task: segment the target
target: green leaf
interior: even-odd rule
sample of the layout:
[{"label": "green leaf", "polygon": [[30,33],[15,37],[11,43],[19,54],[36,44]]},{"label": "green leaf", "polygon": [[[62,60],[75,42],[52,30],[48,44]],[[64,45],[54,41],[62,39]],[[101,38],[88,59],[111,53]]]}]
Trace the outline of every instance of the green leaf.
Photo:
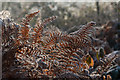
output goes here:
[{"label": "green leaf", "polygon": [[99,52],[97,50],[96,57],[99,62],[100,57],[99,56]]}]

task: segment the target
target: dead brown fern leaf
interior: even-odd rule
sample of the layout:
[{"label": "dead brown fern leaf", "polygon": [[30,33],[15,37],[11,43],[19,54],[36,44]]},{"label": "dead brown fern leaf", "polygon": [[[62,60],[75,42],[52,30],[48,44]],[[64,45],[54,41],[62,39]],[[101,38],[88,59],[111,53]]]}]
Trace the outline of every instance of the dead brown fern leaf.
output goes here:
[{"label": "dead brown fern leaf", "polygon": [[[21,46],[23,47],[19,48],[18,49],[15,56],[16,56],[17,60],[20,62],[21,66],[22,67],[24,68],[25,67],[27,72],[28,69],[30,72],[34,72],[34,71],[39,73],[39,75],[41,74],[43,75],[44,73],[43,72],[44,70],[40,67],[43,65],[39,66],[38,65],[39,60],[45,60],[44,57],[46,56],[42,55],[41,54],[42,49],[41,51],[41,49],[43,45],[44,45],[42,40],[41,39],[44,26],[46,24],[49,22],[50,22],[56,18],[55,16],[45,19],[42,23],[39,24],[38,22],[36,26],[32,31],[30,26],[29,28],[30,23],[29,25],[30,20],[40,11],[36,12],[35,12],[26,16],[26,19],[23,19],[22,26],[20,30],[20,32],[19,36],[17,40],[17,43],[21,43],[17,45],[23,45]],[[41,69],[37,71],[36,70],[37,68]],[[32,32],[32,36],[31,34]],[[31,69],[32,68],[34,69]]]},{"label": "dead brown fern leaf", "polygon": [[[16,53],[16,57],[20,64],[25,67],[32,72],[36,71],[34,72],[40,73],[36,76],[38,77],[41,75],[45,75],[54,77],[62,73],[68,72],[72,72],[77,74],[84,73],[84,70],[89,68],[88,64],[83,61],[82,58],[85,57],[85,51],[89,52],[90,49],[93,48],[92,43],[92,36],[94,32],[93,29],[95,28],[91,27],[96,23],[92,22],[91,22],[84,26],[79,30],[76,32],[70,34],[58,32],[59,31],[52,32],[48,32],[49,34],[50,35],[46,37],[48,38],[43,38],[47,36],[43,36],[43,31],[44,25],[50,22],[56,18],[56,16],[51,17],[46,19],[41,23],[37,23],[36,27],[30,32],[31,27],[28,27],[30,21],[32,17],[33,17],[40,11],[33,13],[26,16],[26,19],[22,20],[24,21],[22,24],[23,26],[20,31],[21,33],[18,39],[21,43],[23,46],[22,48],[18,48],[18,52]],[[44,64],[47,66],[43,69],[43,64],[42,66],[41,63]],[[31,32],[32,34],[32,35],[30,34]],[[40,71],[38,69],[39,67]],[[38,62],[42,62],[40,63]],[[34,69],[31,69],[32,68]]]},{"label": "dead brown fern leaf", "polygon": [[[44,51],[50,50],[49,51],[47,54],[48,54],[48,58],[50,62],[51,64],[52,62],[51,66],[55,66],[63,70],[62,72],[71,71],[75,73],[80,73],[85,69],[88,69],[88,65],[83,61],[81,60],[82,58],[80,56],[81,54],[84,55],[84,51],[82,49],[87,47],[88,48],[93,48],[92,44],[92,40],[91,38],[93,33],[93,29],[95,28],[91,27],[96,23],[92,22],[91,22],[89,23],[85,26],[84,26],[79,30],[73,34],[64,34],[55,32],[51,33],[50,32],[50,36],[49,39],[45,40],[45,44],[46,44],[44,48],[45,49]],[[52,69],[52,68],[53,67],[49,68]],[[81,70],[82,68],[83,70]],[[88,50],[89,52],[89,49]]]}]

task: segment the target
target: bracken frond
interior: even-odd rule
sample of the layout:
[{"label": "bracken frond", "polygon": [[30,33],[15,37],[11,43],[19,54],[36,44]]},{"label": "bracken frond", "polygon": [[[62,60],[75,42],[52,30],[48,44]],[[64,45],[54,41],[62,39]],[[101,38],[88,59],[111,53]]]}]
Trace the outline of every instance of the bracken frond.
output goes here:
[{"label": "bracken frond", "polygon": [[95,29],[91,26],[95,23],[91,22],[89,23],[85,26],[73,34],[66,34],[54,32],[49,34],[51,35],[49,37],[44,43],[46,44],[44,48],[44,52],[45,54],[48,49],[50,51],[48,52],[47,52],[49,59],[49,61],[52,61],[52,65],[56,65],[57,62],[57,68],[59,65],[59,68],[63,69],[62,73],[63,72],[67,70],[68,71],[72,71],[76,73],[79,73],[83,71],[83,70],[80,69],[88,69],[88,65],[82,61],[80,55],[84,55],[83,57],[85,56],[84,53],[84,51],[82,51],[82,48],[86,47],[90,48],[88,47],[93,47],[92,44],[92,40],[93,39],[89,38],[93,36],[88,34],[93,34],[93,29]]},{"label": "bracken frond", "polygon": [[102,75],[104,73],[102,72],[107,72],[112,65],[112,62],[118,57],[116,53],[115,55],[108,57],[104,57],[101,61],[101,65],[97,68],[97,72]]},{"label": "bracken frond", "polygon": [[[34,72],[40,73],[36,76],[44,75],[51,76],[55,76],[61,74],[59,73],[72,72],[78,74],[83,73],[84,75],[84,70],[87,69],[89,69],[89,65],[84,60],[85,55],[85,51],[89,52],[89,50],[93,48],[92,42],[92,38],[94,33],[94,29],[92,26],[96,23],[92,22],[88,23],[77,31],[73,33],[68,34],[57,31],[51,32],[45,32],[49,34],[48,36],[43,35],[43,31],[44,27],[47,23],[52,21],[58,17],[55,16],[51,17],[44,20],[40,23],[37,23],[36,27],[35,27],[31,30],[32,29],[28,26],[30,21],[39,11],[34,13],[33,13],[26,16],[26,19],[22,20],[24,21],[22,24],[23,26],[20,31],[21,33],[18,39],[21,43],[23,47],[22,48],[18,48],[16,55],[17,60],[19,61],[21,65],[28,69],[29,71]],[[40,71],[38,70],[39,68],[40,70]],[[31,73],[30,75],[32,75]]]}]

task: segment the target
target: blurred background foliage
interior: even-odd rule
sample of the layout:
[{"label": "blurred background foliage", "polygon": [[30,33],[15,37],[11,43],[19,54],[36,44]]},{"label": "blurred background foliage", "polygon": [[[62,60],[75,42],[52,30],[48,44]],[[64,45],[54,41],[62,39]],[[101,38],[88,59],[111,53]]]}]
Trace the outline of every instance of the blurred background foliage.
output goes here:
[{"label": "blurred background foliage", "polygon": [[97,26],[102,26],[100,25],[104,24],[109,21],[113,21],[118,22],[120,18],[120,9],[119,4],[120,2],[63,2],[65,3],[61,2],[5,2],[1,3],[2,10],[6,10],[10,11],[11,15],[11,17],[16,21],[14,22],[20,23],[22,18],[26,15],[25,14],[31,13],[36,11],[40,10],[40,11],[39,15],[34,18],[31,23],[31,24],[33,27],[35,23],[37,18],[40,17],[38,18],[42,20],[44,19],[51,16],[58,16],[58,19],[51,23],[51,25],[53,25],[57,27],[63,31],[66,31],[75,26],[78,26],[82,24],[85,24],[90,21],[95,21],[97,24]]}]

